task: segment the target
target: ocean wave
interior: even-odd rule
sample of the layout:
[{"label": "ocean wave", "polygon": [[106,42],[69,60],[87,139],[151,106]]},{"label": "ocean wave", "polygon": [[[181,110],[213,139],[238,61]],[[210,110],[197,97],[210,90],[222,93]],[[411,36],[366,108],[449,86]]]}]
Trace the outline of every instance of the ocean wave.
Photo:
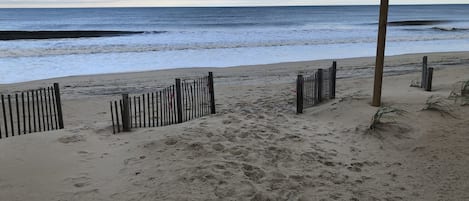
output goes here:
[{"label": "ocean wave", "polygon": [[469,28],[465,28],[451,27],[433,27],[430,29],[441,31],[469,31]]},{"label": "ocean wave", "polygon": [[[277,40],[255,41],[217,42],[203,42],[185,43],[163,44],[103,44],[89,45],[57,46],[40,47],[20,48],[0,48],[0,58],[38,57],[47,56],[69,55],[86,54],[126,53],[130,53],[168,51],[203,50],[220,49],[251,48],[262,48],[288,46],[310,46],[323,45],[346,44],[368,43],[372,43],[377,40],[373,37],[361,37],[363,38],[343,39],[334,39],[302,40]],[[458,36],[445,36],[409,37],[405,36],[399,37],[392,37],[388,38],[388,42],[406,42],[421,41],[444,40],[469,39],[469,35],[465,34]]]},{"label": "ocean wave", "polygon": [[158,33],[165,33],[161,31],[144,32],[142,31],[108,31],[86,30],[68,30],[66,31],[0,31],[0,40],[13,40],[36,39],[36,40],[43,39],[53,39],[76,38],[99,37],[122,36],[127,35],[149,33],[153,34]]},{"label": "ocean wave", "polygon": [[394,21],[388,22],[388,25],[391,26],[417,26],[434,25],[443,24],[451,22],[452,21],[446,20],[405,20],[403,21]]}]

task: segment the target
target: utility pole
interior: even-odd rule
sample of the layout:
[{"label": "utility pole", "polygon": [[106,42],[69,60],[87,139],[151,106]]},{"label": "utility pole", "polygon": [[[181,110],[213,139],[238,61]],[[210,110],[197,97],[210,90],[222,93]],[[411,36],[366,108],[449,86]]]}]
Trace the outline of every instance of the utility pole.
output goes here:
[{"label": "utility pole", "polygon": [[380,9],[379,25],[378,36],[377,51],[375,71],[374,84],[373,98],[372,102],[372,106],[378,107],[381,106],[382,83],[383,77],[384,60],[385,52],[386,35],[387,27],[388,10],[389,4],[389,0],[381,0]]}]

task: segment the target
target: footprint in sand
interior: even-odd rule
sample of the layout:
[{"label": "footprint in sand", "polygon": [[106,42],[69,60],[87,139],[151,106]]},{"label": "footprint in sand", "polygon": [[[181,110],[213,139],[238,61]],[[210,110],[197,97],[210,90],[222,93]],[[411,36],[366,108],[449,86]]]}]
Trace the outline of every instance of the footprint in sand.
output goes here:
[{"label": "footprint in sand", "polygon": [[74,177],[72,177],[64,179],[65,182],[73,184],[74,187],[78,188],[82,188],[87,186],[91,184],[90,180],[91,180],[90,178],[86,176],[88,174],[84,174],[84,176]]},{"label": "footprint in sand", "polygon": [[249,180],[258,182],[258,181],[264,177],[265,177],[265,172],[261,169],[258,167],[247,164],[243,164],[242,169],[243,173],[244,171],[245,176],[247,176]]},{"label": "footprint in sand", "polygon": [[222,182],[222,184],[216,187],[214,192],[216,196],[222,199],[226,200],[226,199],[234,196],[244,198],[252,197],[256,192],[256,189],[254,185],[247,181],[241,181],[230,185],[226,182]]},{"label": "footprint in sand", "polygon": [[80,142],[85,141],[85,137],[81,135],[73,135],[69,136],[65,136],[58,138],[58,141],[65,144],[72,143]]},{"label": "footprint in sand", "polygon": [[223,151],[225,149],[224,145],[220,144],[221,143],[217,143],[213,145],[212,144],[212,149],[214,149],[216,151]]},{"label": "footprint in sand", "polygon": [[170,146],[173,145],[177,144],[179,142],[175,139],[169,139],[164,142],[165,144]]}]

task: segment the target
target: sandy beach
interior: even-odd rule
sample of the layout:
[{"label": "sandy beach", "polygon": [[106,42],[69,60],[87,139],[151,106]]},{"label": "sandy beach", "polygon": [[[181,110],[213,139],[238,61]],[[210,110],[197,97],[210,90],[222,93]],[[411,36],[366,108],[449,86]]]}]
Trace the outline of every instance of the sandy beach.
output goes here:
[{"label": "sandy beach", "polygon": [[[61,86],[65,126],[64,130],[23,135],[0,140],[0,201],[50,200],[58,201],[153,200],[250,200],[254,201],[285,200],[469,200],[469,107],[464,105],[464,98],[448,98],[463,82],[469,80],[469,52],[449,52],[445,53],[412,54],[386,57],[383,90],[383,105],[396,111],[384,115],[374,129],[370,129],[371,120],[379,108],[370,106],[373,82],[374,57],[338,59],[337,98],[306,110],[300,116],[295,113],[295,79],[298,73],[329,67],[333,60],[326,60],[221,68],[193,68],[114,74],[66,77],[0,86],[0,92],[5,93],[37,88],[59,82]],[[209,70],[214,73],[217,114],[204,117],[184,123],[165,127],[132,130],[132,132],[113,135],[108,103],[123,92],[138,93],[150,92],[174,83],[174,78],[205,76]],[[432,92],[410,87],[411,81],[419,79],[423,55],[429,58],[429,67],[435,67]]]}]

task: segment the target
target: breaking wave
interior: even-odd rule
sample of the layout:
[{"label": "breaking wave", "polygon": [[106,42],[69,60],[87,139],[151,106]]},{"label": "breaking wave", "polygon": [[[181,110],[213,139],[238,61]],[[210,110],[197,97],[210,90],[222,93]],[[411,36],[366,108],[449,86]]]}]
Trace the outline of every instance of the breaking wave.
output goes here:
[{"label": "breaking wave", "polygon": [[162,31],[147,32],[139,31],[109,31],[87,30],[70,30],[68,31],[0,31],[0,40],[14,40],[37,39],[35,40],[44,39],[54,39],[77,38],[101,37],[123,36],[126,35],[150,33],[154,34],[157,33],[165,33]]}]

